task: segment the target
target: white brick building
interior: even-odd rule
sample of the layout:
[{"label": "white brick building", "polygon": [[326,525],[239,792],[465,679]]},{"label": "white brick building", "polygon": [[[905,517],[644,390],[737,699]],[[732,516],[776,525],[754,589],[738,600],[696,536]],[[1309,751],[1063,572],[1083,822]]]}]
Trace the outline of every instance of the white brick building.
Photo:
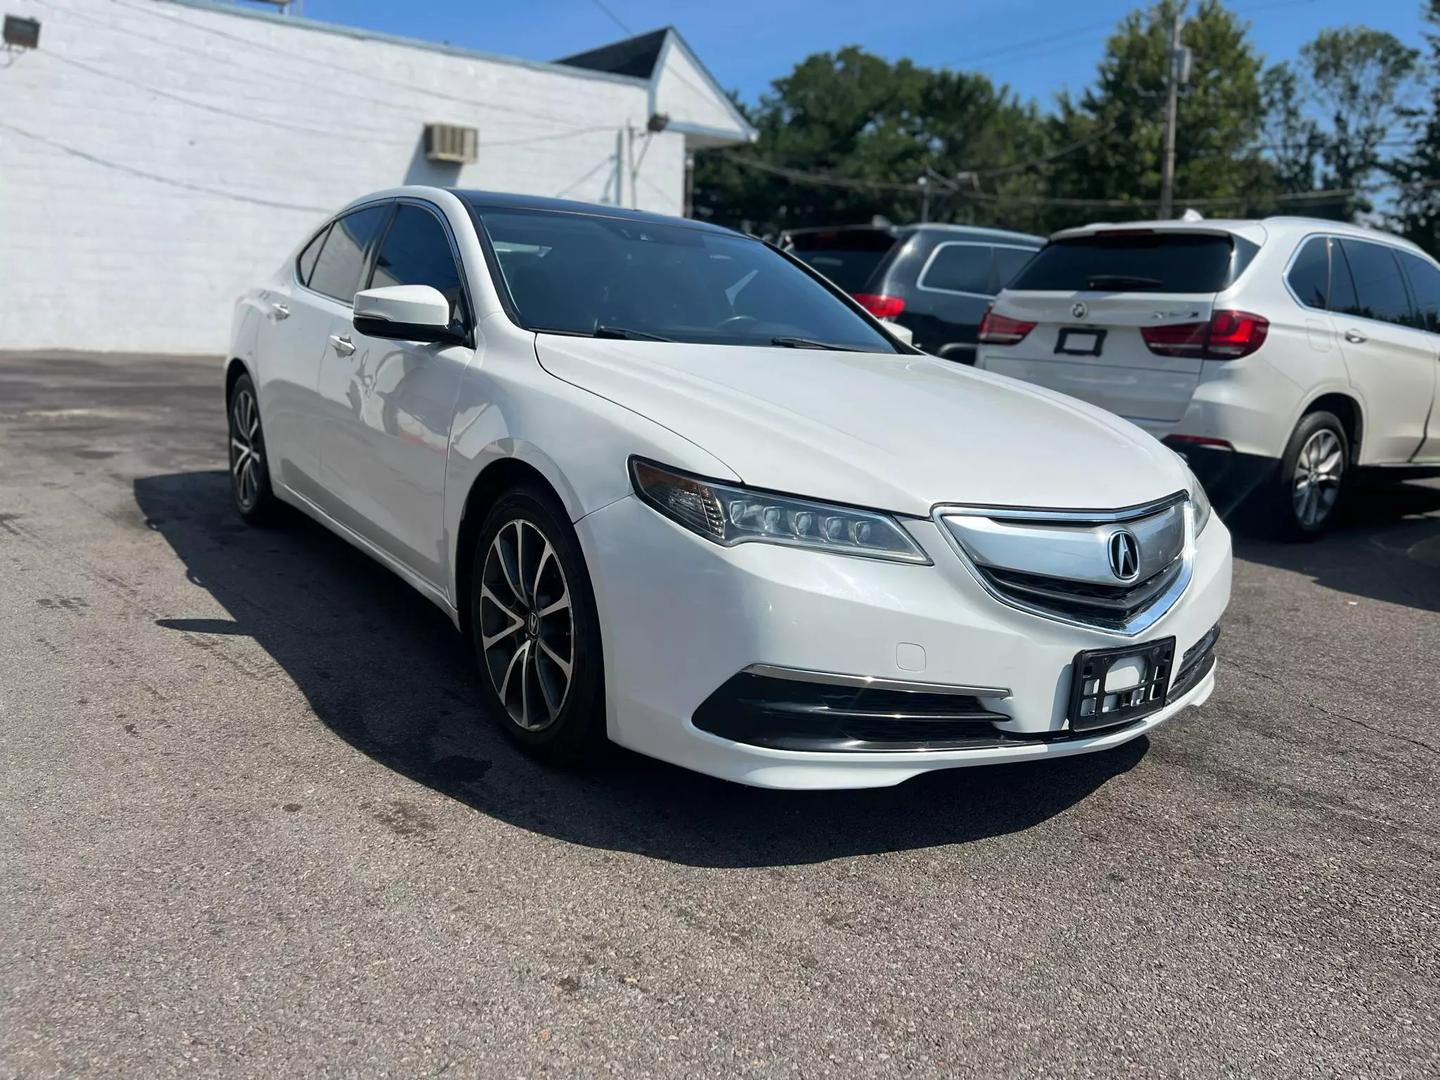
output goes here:
[{"label": "white brick building", "polygon": [[[669,28],[552,63],[505,58],[198,0],[4,0],[3,13],[40,21],[39,48],[0,53],[0,349],[42,348],[215,353],[223,350],[234,296],[269,270],[327,213],[362,193],[407,182],[491,189],[632,205],[667,213],[684,212],[687,152],[754,136],[681,37]],[[423,130],[433,122],[476,129],[479,154],[472,165],[427,159]],[[656,114],[669,118],[662,132],[646,132]]]}]

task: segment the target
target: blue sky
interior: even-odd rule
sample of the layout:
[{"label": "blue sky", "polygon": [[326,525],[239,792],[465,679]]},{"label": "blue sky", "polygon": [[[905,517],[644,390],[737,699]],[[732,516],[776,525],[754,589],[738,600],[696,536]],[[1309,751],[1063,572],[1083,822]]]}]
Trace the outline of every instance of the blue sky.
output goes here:
[{"label": "blue sky", "polygon": [[[807,54],[857,44],[894,60],[905,56],[925,65],[982,71],[1046,106],[1063,87],[1078,91],[1090,82],[1108,32],[1125,13],[1141,5],[1133,0],[1091,0],[1086,4],[1055,0],[888,0],[671,0],[579,0],[526,0],[520,4],[449,0],[303,0],[306,16],[532,59],[552,59],[626,36],[616,19],[638,33],[670,23],[678,27],[724,87],[737,89],[751,101]],[[1269,60],[1289,58],[1320,28],[1360,22],[1389,32],[1419,48],[1422,44],[1421,0],[1235,0],[1229,5],[1251,23],[1251,39]]]}]

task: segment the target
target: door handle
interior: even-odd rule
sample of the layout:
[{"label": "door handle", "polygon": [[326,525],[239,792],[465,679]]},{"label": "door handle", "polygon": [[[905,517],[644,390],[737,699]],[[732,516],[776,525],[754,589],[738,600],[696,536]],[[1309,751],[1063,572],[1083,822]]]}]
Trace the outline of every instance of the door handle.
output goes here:
[{"label": "door handle", "polygon": [[1355,344],[1365,343],[1368,340],[1366,336],[1353,328],[1346,330],[1344,336],[1346,341]]},{"label": "door handle", "polygon": [[329,336],[329,341],[339,355],[348,356],[355,352],[356,347],[348,335],[343,335],[333,334]]},{"label": "door handle", "polygon": [[289,306],[281,302],[272,302],[271,306],[276,319],[281,320],[288,318],[290,314]]}]

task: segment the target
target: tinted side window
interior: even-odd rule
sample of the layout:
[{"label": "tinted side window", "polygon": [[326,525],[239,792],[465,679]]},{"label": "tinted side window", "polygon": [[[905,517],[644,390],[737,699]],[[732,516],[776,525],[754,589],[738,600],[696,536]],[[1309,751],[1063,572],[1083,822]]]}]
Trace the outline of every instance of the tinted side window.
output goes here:
[{"label": "tinted side window", "polygon": [[431,212],[412,204],[401,204],[381,245],[369,287],[373,288],[403,285],[429,285],[443,293],[449,302],[452,320],[463,318],[463,292],[460,275],[443,226]]},{"label": "tinted side window", "polygon": [[1409,253],[1401,253],[1400,258],[1405,268],[1410,284],[1416,311],[1413,325],[1433,333],[1440,333],[1440,270],[1426,260]]},{"label": "tinted side window", "polygon": [[988,245],[965,243],[947,243],[938,248],[926,267],[918,284],[923,288],[992,295],[992,248]]},{"label": "tinted side window", "polygon": [[994,292],[998,292],[1006,287],[1029,262],[1036,252],[1031,249],[996,247],[994,251]]},{"label": "tinted side window", "polygon": [[355,211],[342,217],[335,223],[321,249],[309,281],[309,287],[347,304],[353,303],[354,294],[358,291],[367,249],[389,212],[389,205],[380,205]]},{"label": "tinted side window", "polygon": [[330,226],[327,224],[325,228],[321,229],[300,254],[296,265],[297,277],[302,284],[308,284],[313,269]]},{"label": "tinted side window", "polygon": [[1354,285],[1356,300],[1354,306],[1344,313],[1401,324],[1410,322],[1412,315],[1406,290],[1398,261],[1390,248],[1370,242],[1345,239],[1339,242],[1346,255]]},{"label": "tinted side window", "polygon": [[1330,272],[1329,241],[1324,237],[1313,237],[1307,240],[1296,256],[1287,275],[1288,284],[1301,303],[1312,308],[1324,309],[1328,303]]}]

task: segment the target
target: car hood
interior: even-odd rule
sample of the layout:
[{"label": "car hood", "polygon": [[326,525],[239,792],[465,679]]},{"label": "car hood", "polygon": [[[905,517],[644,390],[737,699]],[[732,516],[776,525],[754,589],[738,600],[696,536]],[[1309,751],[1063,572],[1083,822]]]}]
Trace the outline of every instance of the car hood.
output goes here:
[{"label": "car hood", "polygon": [[1162,498],[1188,486],[1188,473],[1173,453],[1134,425],[1083,402],[1008,378],[924,356],[766,347],[721,346],[537,335],[537,355],[544,368],[557,377],[603,397],[667,427],[727,464],[745,485],[921,516],[941,502],[1083,509],[1119,508]]}]

